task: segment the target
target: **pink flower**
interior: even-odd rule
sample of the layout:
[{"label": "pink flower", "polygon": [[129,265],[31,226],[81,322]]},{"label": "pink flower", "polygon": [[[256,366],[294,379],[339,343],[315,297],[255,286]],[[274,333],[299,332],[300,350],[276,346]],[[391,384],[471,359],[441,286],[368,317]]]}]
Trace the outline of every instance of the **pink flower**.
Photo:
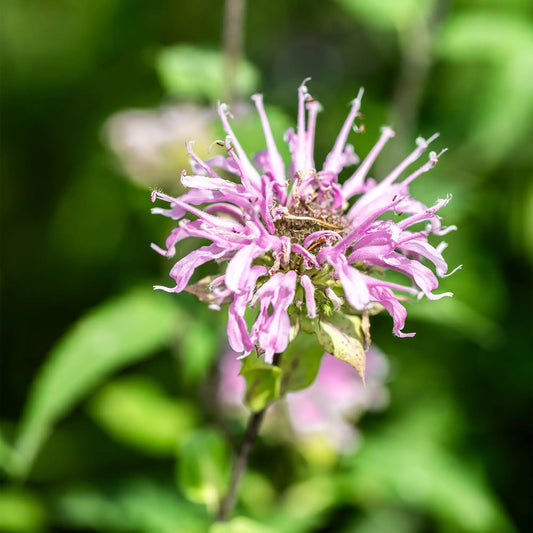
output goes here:
[{"label": "pink flower", "polygon": [[[428,161],[403,177],[404,172],[423,154],[437,135],[427,140],[418,137],[415,150],[378,183],[367,175],[369,170],[385,144],[395,133],[385,126],[378,141],[354,172],[342,185],[338,181],[338,174],[344,167],[360,163],[347,139],[361,106],[362,89],[351,105],[351,110],[321,170],[317,170],[313,155],[316,118],[320,105],[310,97],[304,82],[300,87],[297,128],[286,133],[292,161],[287,170],[275,144],[260,94],[253,96],[264,130],[266,149],[250,160],[233,132],[228,119],[230,115],[226,104],[219,104],[218,111],[227,135],[224,142],[228,157],[218,156],[203,162],[188,145],[194,174],[182,173],[181,182],[189,190],[177,199],[154,190],[151,198],[169,202],[170,209],[156,208],[152,211],[180,221],[166,241],[165,250],[153,245],[154,249],[168,257],[174,256],[177,243],[188,237],[199,237],[211,241],[178,260],[169,273],[176,283],[173,287],[155,287],[171,292],[187,290],[217,309],[229,302],[228,336],[231,348],[246,357],[255,347],[272,363],[274,354],[283,352],[288,345],[291,329],[290,314],[295,311],[312,318],[335,309],[353,314],[385,308],[393,317],[393,332],[400,337],[415,335],[402,332],[407,313],[400,301],[402,294],[436,299],[452,293],[434,295],[439,279],[446,274],[447,266],[441,254],[445,244],[434,247],[427,242],[430,234],[443,235],[455,227],[442,228],[437,211],[448,203],[449,197],[429,208],[409,195],[409,184],[436,164],[439,155],[430,151]],[[188,285],[196,268],[211,261],[227,263],[224,273]],[[405,274],[407,284],[392,283],[380,276],[387,269]],[[244,318],[245,310],[259,308],[253,324],[249,329]],[[222,178],[214,171],[216,167],[236,176],[238,182]],[[436,274],[422,262],[423,258],[434,264]],[[394,212],[396,221],[383,219],[382,215]]]}]

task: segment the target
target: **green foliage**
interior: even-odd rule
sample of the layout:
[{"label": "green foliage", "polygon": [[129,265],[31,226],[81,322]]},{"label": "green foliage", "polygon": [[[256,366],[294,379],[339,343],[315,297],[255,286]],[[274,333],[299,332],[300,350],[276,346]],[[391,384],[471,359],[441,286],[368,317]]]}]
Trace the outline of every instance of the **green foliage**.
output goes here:
[{"label": "green foliage", "polygon": [[473,308],[463,302],[457,297],[446,298],[436,301],[422,300],[414,305],[410,305],[408,310],[410,318],[421,320],[427,323],[431,322],[435,324],[444,325],[452,330],[458,331],[473,342],[484,348],[500,346],[503,341],[504,334],[498,323],[485,316],[479,309]]},{"label": "green foliage", "polygon": [[205,313],[203,314],[204,320],[192,318],[181,325],[183,334],[179,340],[181,349],[180,350],[182,357],[183,375],[188,381],[197,382],[205,376],[214,360],[220,356],[220,352],[219,331],[218,324],[213,324],[213,313],[209,310],[210,316]]},{"label": "green foliage", "polygon": [[409,27],[423,16],[433,4],[433,0],[375,0],[371,1],[359,0],[339,0],[339,3],[357,17],[376,28],[388,30],[392,29],[403,30]]},{"label": "green foliage", "polygon": [[289,345],[281,358],[281,365],[282,372],[280,393],[283,397],[286,393],[304,389],[311,385],[317,376],[324,350],[317,341],[315,337],[301,332]]},{"label": "green foliage", "polygon": [[[533,114],[533,86],[525,73],[533,70],[533,26],[522,17],[495,11],[473,11],[454,14],[448,18],[444,24],[436,46],[439,56],[458,65],[466,71],[476,63],[484,64],[491,68],[485,69],[479,81],[483,88],[476,96],[477,101],[472,114],[468,118],[472,131],[468,149],[483,154],[484,164],[495,165],[529,132]],[[456,78],[455,83],[461,83],[461,78]]]},{"label": "green foliage", "polygon": [[12,455],[13,451],[11,446],[4,435],[0,428],[0,469],[7,471],[10,463],[12,459]]},{"label": "green foliage", "polygon": [[302,329],[310,333],[315,333],[317,339],[323,350],[333,355],[337,358],[349,364],[356,369],[364,382],[365,368],[365,362],[364,335],[361,325],[361,319],[357,316],[345,314],[341,312],[333,312],[330,316],[313,319],[305,319],[302,323]]},{"label": "green foliage", "polygon": [[277,366],[265,363],[263,359],[258,357],[253,353],[243,359],[240,375],[242,375],[246,383],[246,389],[244,397],[244,404],[253,412],[257,412],[262,410],[271,402],[281,397],[281,388],[282,370]]},{"label": "green foliage", "polygon": [[216,431],[208,429],[194,431],[179,448],[179,460],[177,476],[180,488],[191,501],[206,505],[210,513],[215,511],[227,487],[229,471],[229,452],[226,440]]},{"label": "green foliage", "polygon": [[57,508],[60,522],[66,526],[73,525],[77,528],[87,528],[97,531],[147,533],[175,533],[176,529],[193,533],[204,533],[208,527],[208,518],[201,508],[185,500],[177,494],[173,486],[155,482],[151,479],[137,478],[127,480],[113,489],[98,487],[72,487],[57,499]]},{"label": "green foliage", "polygon": [[17,461],[13,466],[14,472],[23,476],[30,467],[34,457],[56,421],[63,416],[93,388],[116,370],[148,357],[168,343],[175,333],[175,328],[181,313],[169,299],[148,289],[134,291],[99,306],[73,326],[53,350],[46,364],[37,376],[25,409],[16,443]]},{"label": "green foliage", "polygon": [[319,369],[322,356],[324,351],[314,336],[299,334],[290,344],[281,356],[279,366],[265,363],[263,359],[251,354],[242,360],[241,374],[246,382],[246,389],[244,397],[244,404],[253,412],[258,412],[274,401],[283,397],[286,393],[303,389],[309,386],[315,379]]},{"label": "green foliage", "polygon": [[43,505],[36,496],[23,489],[2,489],[0,492],[0,531],[7,533],[37,533],[44,530],[47,514]]},{"label": "green foliage", "polygon": [[[214,102],[221,98],[225,93],[225,85],[226,79],[224,59],[222,52],[218,50],[210,50],[188,45],[176,45],[171,47],[164,48],[157,56],[156,66],[161,82],[168,93],[174,96],[193,99],[206,98]],[[243,60],[240,64],[236,74],[235,85],[239,94],[250,94],[257,86],[259,76],[255,67],[249,62]]]},{"label": "green foliage", "polygon": [[[3,45],[8,53],[9,65],[15,74],[10,81],[18,80],[29,84],[56,85],[61,76],[71,79],[79,77],[94,60],[100,39],[109,19],[116,11],[119,0],[96,0],[82,5],[74,0],[66,0],[60,3],[49,1],[36,4],[28,0],[6,3],[2,12]],[[54,28],[53,39],[50,34],[50,28]],[[76,57],[76,61],[71,60],[73,53]]]},{"label": "green foliage", "polygon": [[220,522],[213,524],[209,530],[209,533],[277,533],[277,530],[262,524],[254,520],[244,517],[237,517],[228,522]]},{"label": "green foliage", "polygon": [[117,440],[153,455],[170,456],[175,452],[176,444],[182,441],[197,424],[195,408],[188,402],[175,400],[163,393],[157,383],[145,376],[137,375],[114,381],[108,384],[91,399],[89,409],[92,416]]},{"label": "green foliage", "polygon": [[347,459],[353,469],[346,479],[347,497],[354,497],[366,506],[374,506],[378,503],[402,504],[427,510],[454,531],[465,532],[503,533],[513,531],[488,487],[485,479],[473,464],[458,460],[449,450],[450,433],[456,424],[458,415],[450,405],[434,399],[426,399],[422,404],[382,431],[368,438],[359,453]]},{"label": "green foliage", "polygon": [[514,16],[495,11],[473,11],[458,13],[448,18],[444,24],[438,40],[438,51],[441,56],[447,59],[458,62],[483,61],[490,63],[504,64],[511,58],[518,54],[526,56],[531,53],[533,46],[533,27],[522,17]]}]

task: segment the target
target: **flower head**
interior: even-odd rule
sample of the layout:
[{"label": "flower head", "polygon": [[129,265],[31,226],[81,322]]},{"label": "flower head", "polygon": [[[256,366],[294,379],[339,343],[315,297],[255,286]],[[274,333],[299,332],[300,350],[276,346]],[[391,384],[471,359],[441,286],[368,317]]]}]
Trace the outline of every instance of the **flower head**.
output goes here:
[{"label": "flower head", "polygon": [[[444,243],[434,248],[428,241],[429,234],[443,235],[455,227],[442,228],[437,211],[449,202],[449,197],[429,208],[409,195],[409,184],[436,164],[439,155],[430,151],[428,160],[412,172],[405,172],[425,151],[437,135],[427,140],[419,138],[415,149],[379,183],[368,177],[369,170],[385,144],[395,134],[389,127],[384,127],[377,143],[361,163],[347,139],[361,106],[362,89],[351,105],[351,110],[322,168],[318,171],[313,156],[315,127],[319,104],[310,96],[304,83],[300,86],[297,127],[285,133],[292,156],[287,170],[275,144],[260,94],[253,97],[264,131],[266,148],[251,160],[242,148],[229,123],[230,114],[226,104],[219,104],[218,111],[227,135],[224,144],[228,154],[201,161],[188,144],[194,175],[183,173],[180,181],[189,190],[177,199],[154,190],[151,198],[169,202],[170,209],[156,208],[152,211],[180,221],[166,241],[166,250],[153,245],[154,249],[168,257],[174,257],[177,243],[188,237],[206,238],[210,243],[191,252],[176,263],[169,273],[176,283],[174,287],[155,287],[171,292],[189,291],[214,308],[229,303],[228,336],[231,347],[245,357],[256,347],[268,362],[285,350],[293,333],[294,316],[312,320],[335,312],[364,315],[385,308],[393,317],[393,332],[400,337],[415,335],[402,332],[407,312],[400,302],[407,295],[435,299],[452,293],[434,295],[439,279],[447,273],[447,265],[442,256]],[[196,268],[210,261],[227,263],[224,273],[208,277],[192,285],[188,284]],[[406,275],[406,285],[388,281],[382,276],[388,268]],[[339,183],[338,176],[342,168],[358,164],[358,168],[343,184]],[[248,308],[258,309],[250,329],[244,316]],[[235,181],[221,177],[214,169],[221,169],[235,176]],[[422,261],[423,257],[433,263],[437,276]],[[388,212],[395,213],[395,221],[381,217]]]}]

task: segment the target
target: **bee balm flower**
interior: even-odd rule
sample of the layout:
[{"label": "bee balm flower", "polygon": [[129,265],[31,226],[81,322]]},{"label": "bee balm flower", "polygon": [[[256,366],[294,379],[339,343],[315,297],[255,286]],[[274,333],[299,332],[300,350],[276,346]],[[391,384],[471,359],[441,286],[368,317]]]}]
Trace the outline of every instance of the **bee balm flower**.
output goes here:
[{"label": "bee balm flower", "polygon": [[[364,317],[378,309],[386,309],[393,317],[393,333],[400,337],[415,335],[402,332],[407,312],[400,300],[407,295],[435,299],[452,293],[434,295],[439,280],[448,270],[442,254],[445,243],[435,248],[428,241],[428,234],[442,235],[454,227],[442,228],[437,211],[449,202],[449,197],[429,208],[409,195],[409,184],[436,164],[439,155],[430,151],[428,160],[406,176],[405,172],[426,150],[436,135],[427,140],[419,138],[415,149],[379,183],[368,177],[368,172],[385,144],[395,134],[389,127],[384,128],[377,143],[345,182],[339,183],[338,174],[344,167],[360,163],[347,139],[361,106],[362,90],[352,103],[350,112],[322,168],[318,171],[313,156],[315,127],[319,104],[311,98],[304,83],[300,86],[297,127],[285,133],[291,155],[290,166],[286,168],[276,146],[260,95],[253,96],[264,132],[266,148],[251,160],[242,148],[229,123],[230,114],[226,104],[219,104],[218,111],[227,135],[224,143],[228,155],[201,161],[188,144],[188,149],[193,162],[194,175],[182,174],[181,181],[189,190],[177,199],[154,190],[151,198],[169,202],[170,209],[156,208],[152,211],[180,221],[166,241],[166,250],[153,245],[155,250],[167,257],[174,257],[177,243],[188,237],[204,238],[212,242],[189,253],[172,267],[170,275],[176,282],[174,287],[155,287],[171,292],[189,291],[218,310],[222,304],[229,304],[228,337],[232,349],[246,357],[256,346],[267,362],[285,350],[294,332],[295,316],[305,320],[318,320],[334,313]],[[188,285],[196,267],[211,261],[226,263],[225,272]],[[388,269],[406,275],[406,285],[388,281],[382,275]],[[250,329],[244,318],[246,308],[257,308],[257,314]],[[235,182],[220,177],[216,167],[236,176]],[[388,212],[405,215],[395,221],[381,217]],[[433,263],[437,275],[420,261],[424,258]]]}]

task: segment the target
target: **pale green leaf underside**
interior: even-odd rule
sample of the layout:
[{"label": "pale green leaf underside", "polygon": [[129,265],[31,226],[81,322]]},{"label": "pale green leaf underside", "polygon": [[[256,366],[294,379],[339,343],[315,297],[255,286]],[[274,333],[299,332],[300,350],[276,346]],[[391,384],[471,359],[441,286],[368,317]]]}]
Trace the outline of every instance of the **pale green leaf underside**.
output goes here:
[{"label": "pale green leaf underside", "polygon": [[339,359],[348,363],[355,368],[364,382],[365,366],[364,336],[361,326],[361,320],[358,316],[350,315],[338,312],[334,312],[331,316],[325,317],[321,317],[311,320],[308,319],[302,323],[302,327],[305,331],[314,332],[320,344],[324,350]]},{"label": "pale green leaf underside", "polygon": [[259,412],[271,402],[281,397],[281,386],[282,370],[277,366],[265,363],[262,358],[259,358],[253,353],[246,357],[243,361],[240,373],[246,381],[246,388],[244,398],[244,404],[253,412]]},{"label": "pale green leaf underside", "polygon": [[[177,45],[165,48],[158,54],[156,62],[156,69],[164,87],[171,95],[187,98],[208,98],[214,102],[225,93],[226,75],[225,71],[226,67],[223,54],[220,50],[206,49],[188,45]],[[237,91],[241,94],[248,94],[254,91],[257,85],[259,76],[257,70],[250,62],[242,60],[236,73],[235,84]]]}]

